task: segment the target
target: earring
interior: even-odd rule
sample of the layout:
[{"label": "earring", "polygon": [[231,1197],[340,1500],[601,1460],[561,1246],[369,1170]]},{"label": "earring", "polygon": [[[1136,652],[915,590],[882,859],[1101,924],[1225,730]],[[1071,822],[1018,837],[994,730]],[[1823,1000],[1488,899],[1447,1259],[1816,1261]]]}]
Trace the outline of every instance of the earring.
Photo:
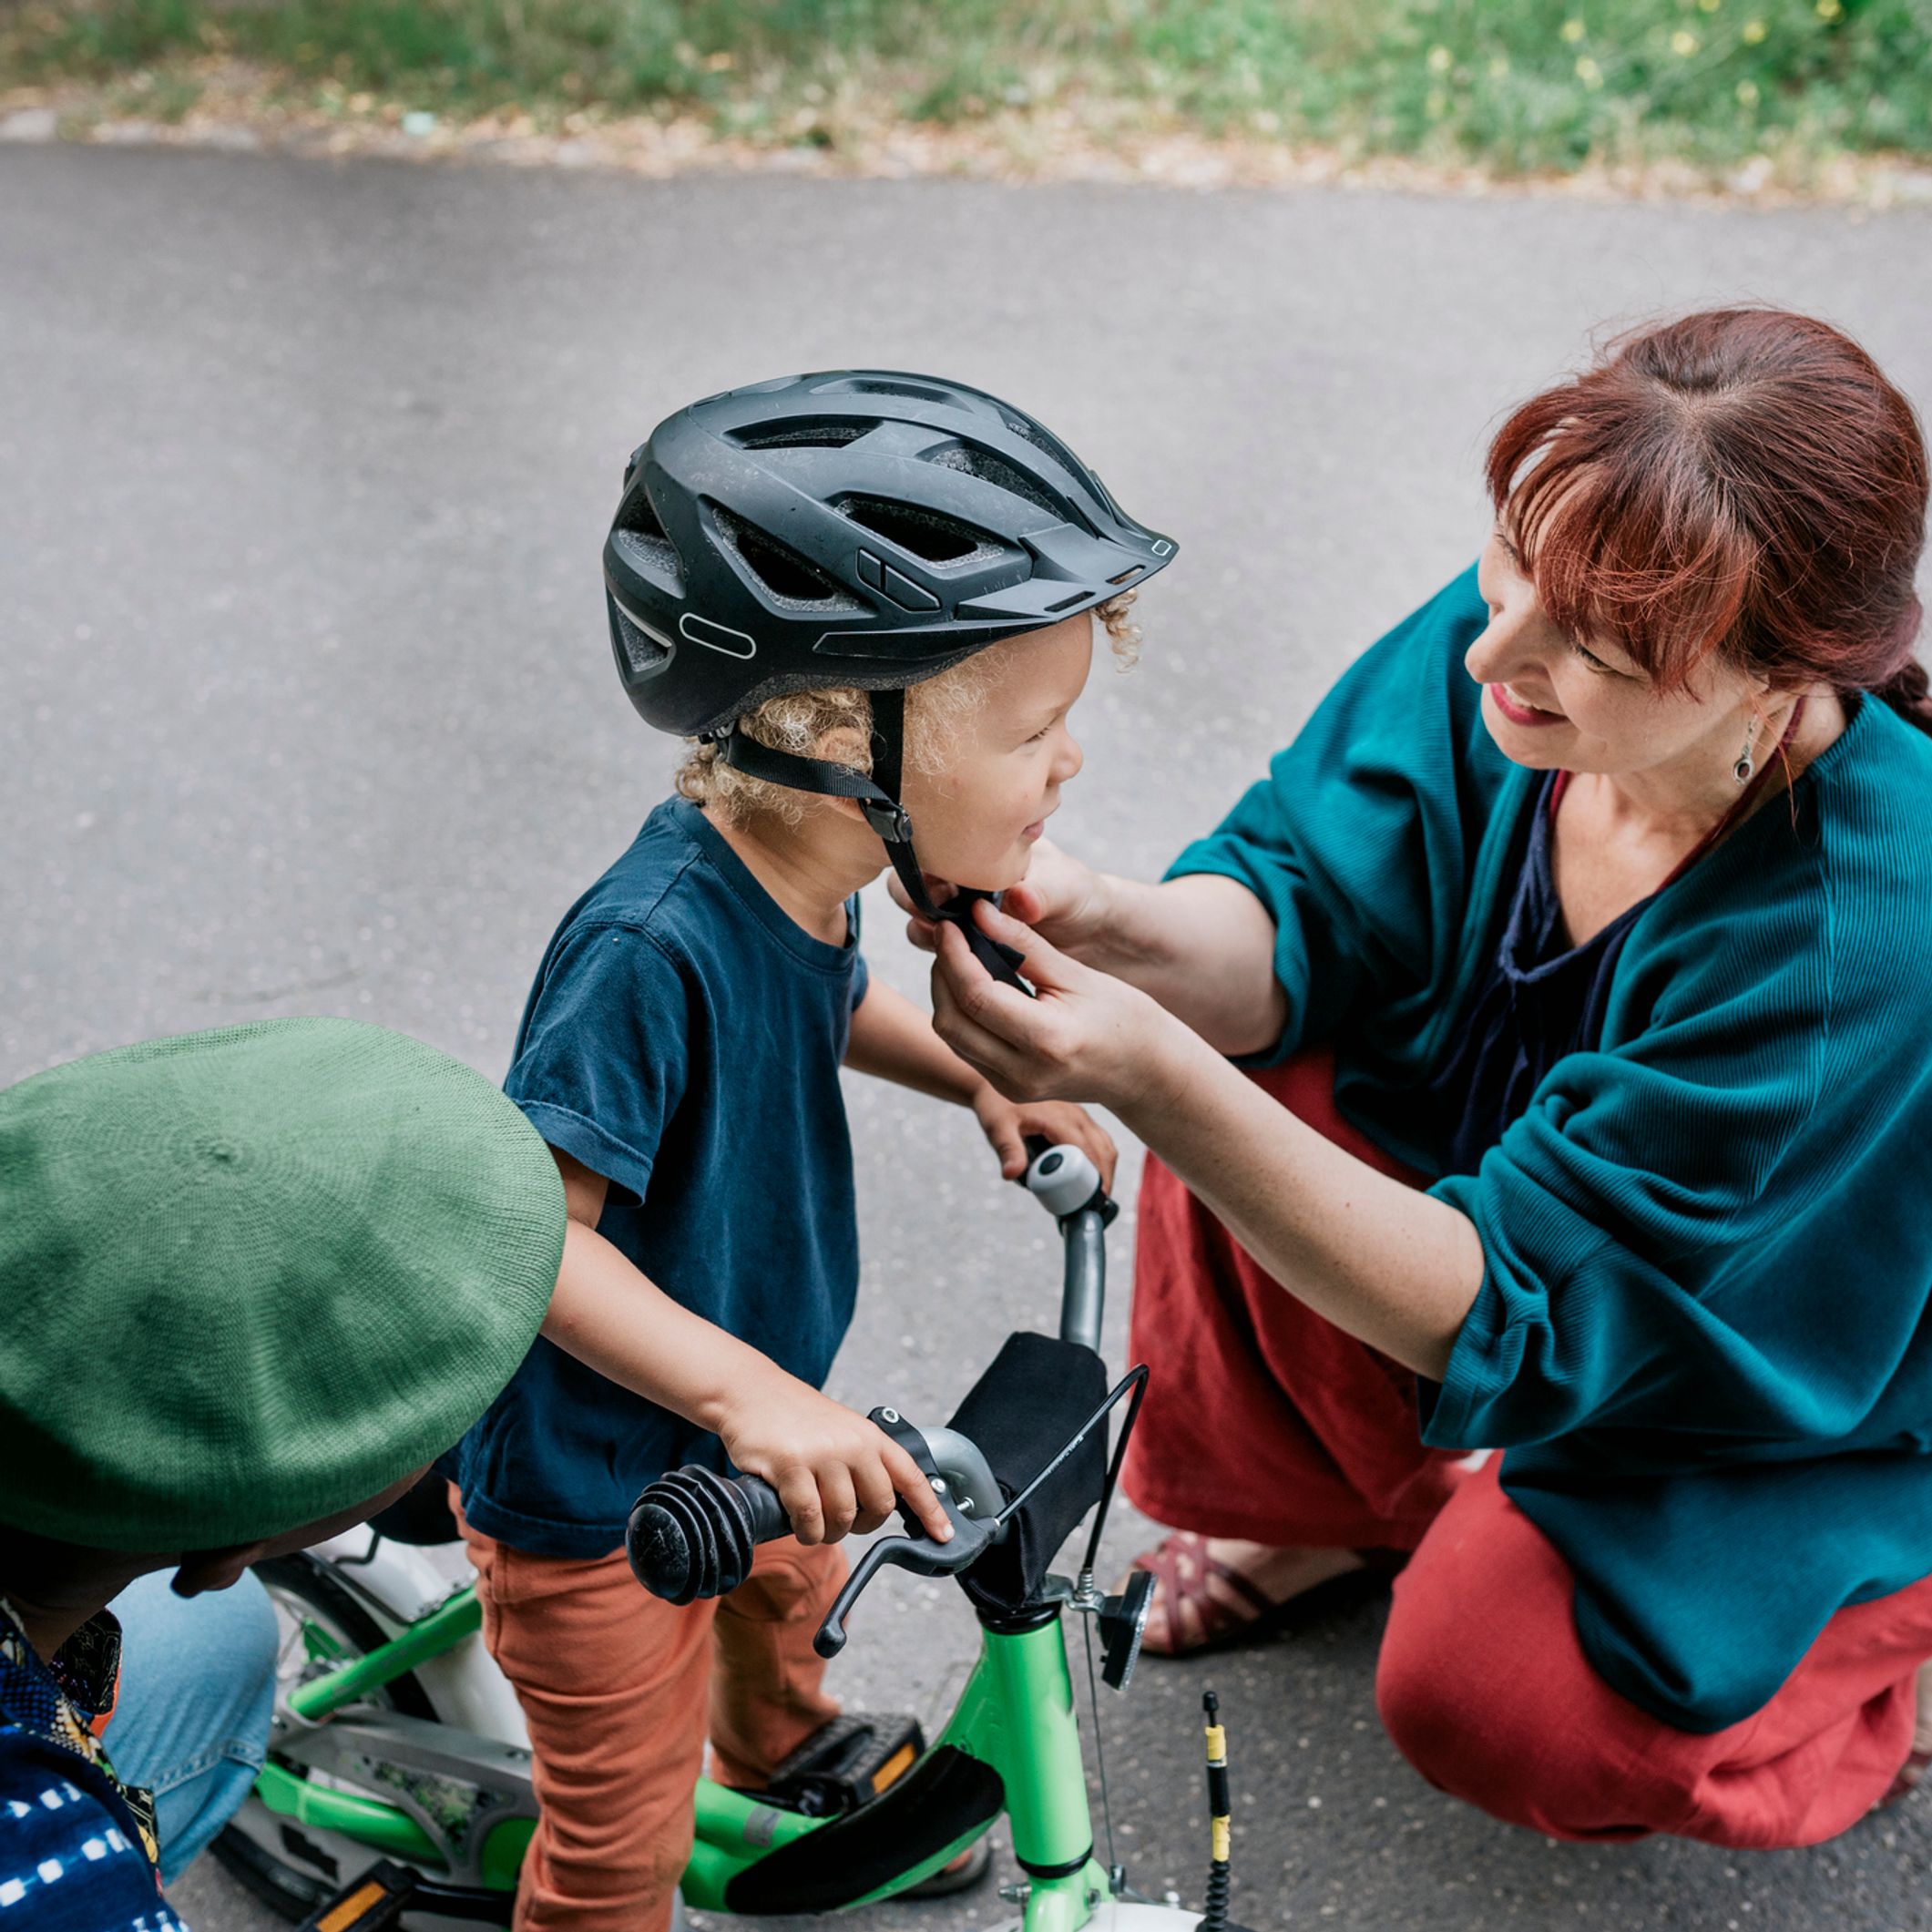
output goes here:
[{"label": "earring", "polygon": [[1753,714],[1743,746],[1732,769],[1734,782],[1741,788],[1749,783],[1755,772],[1753,749],[1761,721]]}]

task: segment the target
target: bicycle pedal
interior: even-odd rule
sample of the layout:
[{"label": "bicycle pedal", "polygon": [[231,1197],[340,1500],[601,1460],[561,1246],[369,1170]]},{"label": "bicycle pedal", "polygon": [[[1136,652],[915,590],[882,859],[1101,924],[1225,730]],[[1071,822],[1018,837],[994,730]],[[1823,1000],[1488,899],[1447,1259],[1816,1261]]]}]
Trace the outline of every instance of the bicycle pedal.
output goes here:
[{"label": "bicycle pedal", "polygon": [[301,1926],[298,1932],[383,1932],[395,1926],[403,1911],[414,1900],[418,1875],[410,1868],[382,1859],[318,1907]]},{"label": "bicycle pedal", "polygon": [[830,1721],[796,1750],[778,1768],[768,1788],[760,1794],[765,1801],[808,1816],[835,1816],[853,1811],[884,1791],[914,1765],[925,1748],[922,1726],[912,1717],[849,1713]]}]

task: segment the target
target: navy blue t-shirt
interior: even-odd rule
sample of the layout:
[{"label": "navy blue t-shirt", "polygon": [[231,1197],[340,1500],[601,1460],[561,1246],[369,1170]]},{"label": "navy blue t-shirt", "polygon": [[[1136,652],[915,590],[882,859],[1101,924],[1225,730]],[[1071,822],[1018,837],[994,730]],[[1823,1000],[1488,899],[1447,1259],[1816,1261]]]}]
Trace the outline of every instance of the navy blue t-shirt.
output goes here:
[{"label": "navy blue t-shirt", "polygon": [[[598,1229],[664,1292],[814,1385],[822,1385],[852,1316],[858,1276],[851,1148],[839,1077],[853,1011],[866,991],[854,899],[843,946],[813,939],[779,907],[694,803],[676,798],[655,809],[628,851],[572,907],[551,941],[526,1004],[506,1089],[545,1139],[610,1181]],[[449,1459],[470,1523],[485,1533],[533,1554],[585,1559],[617,1548],[639,1488],[668,1469],[693,1460],[724,1467],[718,1438],[609,1381],[540,1337],[513,1379]]]}]

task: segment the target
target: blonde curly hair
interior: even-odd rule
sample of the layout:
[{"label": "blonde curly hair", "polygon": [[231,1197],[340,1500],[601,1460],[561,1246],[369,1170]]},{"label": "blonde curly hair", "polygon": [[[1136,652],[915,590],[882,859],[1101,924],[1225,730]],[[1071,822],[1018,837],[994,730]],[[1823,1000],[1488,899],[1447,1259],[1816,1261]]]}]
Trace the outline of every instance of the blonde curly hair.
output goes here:
[{"label": "blonde curly hair", "polygon": [[[768,746],[801,756],[827,756],[867,772],[871,770],[872,708],[868,692],[853,687],[831,687],[770,698],[739,721],[747,735]],[[956,752],[959,726],[982,701],[992,680],[995,646],[908,690],[906,710],[906,760],[927,776],[946,771]],[[691,739],[674,779],[680,795],[718,811],[733,825],[767,813],[793,827],[803,822],[811,795],[750,776],[720,761],[716,744]],[[1094,607],[1091,614],[1104,626],[1118,670],[1128,670],[1138,661],[1142,629],[1129,615],[1138,593],[1130,588]]]}]

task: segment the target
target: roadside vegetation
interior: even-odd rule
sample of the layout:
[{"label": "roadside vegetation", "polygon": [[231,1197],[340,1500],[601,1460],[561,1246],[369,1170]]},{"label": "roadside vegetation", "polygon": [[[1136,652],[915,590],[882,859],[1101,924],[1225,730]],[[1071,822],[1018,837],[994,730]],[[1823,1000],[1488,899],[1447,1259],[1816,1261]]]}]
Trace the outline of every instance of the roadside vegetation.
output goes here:
[{"label": "roadside vegetation", "polygon": [[1168,131],[1249,143],[1317,145],[1354,160],[1383,156],[1509,175],[1676,164],[1718,179],[1743,165],[1794,180],[1846,156],[1932,159],[1932,0],[0,0],[0,91],[86,89],[100,112],[177,119],[239,74],[263,99],[346,118],[388,113],[459,121],[515,112],[538,129],[627,116],[699,121],[719,138],[756,144],[836,148],[886,125],[1045,129],[1100,144]]}]

